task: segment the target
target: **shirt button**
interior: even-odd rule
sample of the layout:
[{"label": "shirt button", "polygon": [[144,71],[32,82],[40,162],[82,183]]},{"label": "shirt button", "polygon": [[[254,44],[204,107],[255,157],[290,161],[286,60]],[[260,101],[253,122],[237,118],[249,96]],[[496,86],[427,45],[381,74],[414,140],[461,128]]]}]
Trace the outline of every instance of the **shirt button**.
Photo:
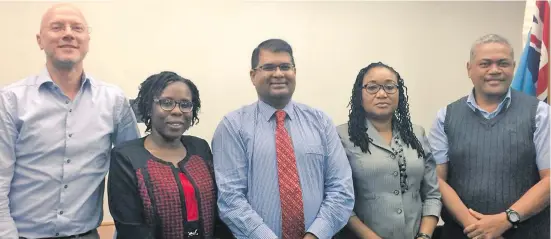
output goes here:
[{"label": "shirt button", "polygon": [[69,134],[68,137],[72,137],[72,134]]},{"label": "shirt button", "polygon": [[394,193],[395,195],[399,195],[399,191],[397,190],[395,190]]},{"label": "shirt button", "polygon": [[67,101],[64,102],[67,104],[71,103],[67,100]]},{"label": "shirt button", "polygon": [[397,157],[393,154],[392,154],[389,156],[393,159],[395,159]]},{"label": "shirt button", "polygon": [[57,236],[59,236],[59,233],[54,234]]},{"label": "shirt button", "polygon": [[69,109],[69,112],[72,112],[72,109]]},{"label": "shirt button", "polygon": [[62,215],[63,213],[63,211],[60,211],[59,214]]},{"label": "shirt button", "polygon": [[398,209],[397,212],[399,214],[403,213],[402,212],[402,209]]},{"label": "shirt button", "polygon": [[399,173],[396,171],[394,171],[393,174],[394,176],[398,176]]},{"label": "shirt button", "polygon": [[68,187],[68,185],[64,185],[64,188],[67,189]]},{"label": "shirt button", "polygon": [[67,158],[66,163],[70,163],[71,161],[72,160],[68,159]]}]

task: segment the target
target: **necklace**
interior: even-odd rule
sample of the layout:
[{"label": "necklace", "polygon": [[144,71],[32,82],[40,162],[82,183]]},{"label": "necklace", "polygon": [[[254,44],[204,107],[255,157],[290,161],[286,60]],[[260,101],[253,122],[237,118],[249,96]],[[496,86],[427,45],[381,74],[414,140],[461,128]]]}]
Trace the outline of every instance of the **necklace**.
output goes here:
[{"label": "necklace", "polygon": [[409,188],[408,183],[406,169],[406,160],[404,156],[404,152],[402,143],[400,139],[400,137],[395,137],[394,141],[395,145],[392,149],[392,153],[396,156],[393,158],[397,158],[399,170],[400,180],[400,185],[402,194],[406,192]]}]

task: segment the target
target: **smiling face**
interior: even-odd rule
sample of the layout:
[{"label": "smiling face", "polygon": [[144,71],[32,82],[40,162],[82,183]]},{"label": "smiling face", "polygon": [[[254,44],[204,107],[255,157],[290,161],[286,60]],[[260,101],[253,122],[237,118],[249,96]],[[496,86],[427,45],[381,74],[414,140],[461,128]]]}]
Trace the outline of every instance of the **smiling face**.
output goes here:
[{"label": "smiling face", "polygon": [[398,88],[397,90],[398,81],[397,76],[390,70],[385,67],[374,67],[367,72],[364,76],[362,84],[364,87],[362,90],[362,105],[367,115],[373,118],[386,119],[391,118],[398,106],[399,99]]},{"label": "smiling face", "polygon": [[37,42],[41,50],[44,50],[47,57],[47,62],[58,68],[71,68],[77,64],[81,64],[88,51],[90,37],[87,24],[82,14],[77,8],[67,4],[61,4],[53,7],[44,14],[41,24],[40,33],[36,35]]},{"label": "smiling face", "polygon": [[468,74],[473,83],[476,93],[490,97],[498,97],[506,94],[512,81],[514,73],[515,63],[511,54],[512,50],[508,45],[500,43],[492,43],[494,42],[477,45],[474,49],[474,55],[471,60],[467,65]]},{"label": "smiling face", "polygon": [[[192,118],[192,113],[191,109],[182,110],[180,105],[188,105],[192,100],[192,94],[187,84],[181,81],[176,81],[169,84],[161,93],[159,97],[157,97],[158,101],[153,103],[151,115],[152,134],[157,134],[167,141],[171,141],[179,139],[187,129],[191,126]],[[177,103],[174,105],[169,105],[170,100],[177,102],[185,102],[182,104]]]},{"label": "smiling face", "polygon": [[274,52],[264,49],[260,49],[258,66],[250,71],[251,80],[256,89],[259,98],[265,102],[277,108],[275,105],[280,105],[284,106],[291,98],[294,92],[296,84],[296,70],[292,64],[292,60],[290,54],[286,52]]}]

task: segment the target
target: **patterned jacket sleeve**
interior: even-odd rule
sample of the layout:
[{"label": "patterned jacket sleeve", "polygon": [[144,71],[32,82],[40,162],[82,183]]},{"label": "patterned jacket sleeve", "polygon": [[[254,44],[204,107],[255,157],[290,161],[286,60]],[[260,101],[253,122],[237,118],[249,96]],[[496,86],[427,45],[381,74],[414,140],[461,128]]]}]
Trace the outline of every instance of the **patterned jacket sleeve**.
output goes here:
[{"label": "patterned jacket sleeve", "polygon": [[129,159],[121,152],[116,148],[112,150],[110,170],[108,177],[108,199],[110,212],[114,220],[118,239],[154,239],[154,228],[145,222],[143,204],[139,192],[136,173]]}]

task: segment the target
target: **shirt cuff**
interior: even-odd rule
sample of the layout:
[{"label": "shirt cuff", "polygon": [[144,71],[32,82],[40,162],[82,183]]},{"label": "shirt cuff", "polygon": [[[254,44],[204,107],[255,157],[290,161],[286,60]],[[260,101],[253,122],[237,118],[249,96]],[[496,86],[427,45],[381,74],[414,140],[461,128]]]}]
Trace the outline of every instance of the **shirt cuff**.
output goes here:
[{"label": "shirt cuff", "polygon": [[447,157],[434,157],[435,161],[436,164],[438,165],[448,163],[448,161],[449,161]]},{"label": "shirt cuff", "polygon": [[265,224],[261,224],[255,229],[254,230],[249,237],[249,238],[268,239],[276,239],[278,238],[270,228]]},{"label": "shirt cuff", "polygon": [[325,220],[321,218],[317,218],[312,224],[307,231],[308,232],[315,235],[317,238],[322,239],[329,239],[334,235],[331,225]]},{"label": "shirt cuff", "polygon": [[428,199],[424,201],[423,206],[422,215],[425,216],[434,216],[439,217],[441,212],[442,204],[440,200],[434,199]]}]

